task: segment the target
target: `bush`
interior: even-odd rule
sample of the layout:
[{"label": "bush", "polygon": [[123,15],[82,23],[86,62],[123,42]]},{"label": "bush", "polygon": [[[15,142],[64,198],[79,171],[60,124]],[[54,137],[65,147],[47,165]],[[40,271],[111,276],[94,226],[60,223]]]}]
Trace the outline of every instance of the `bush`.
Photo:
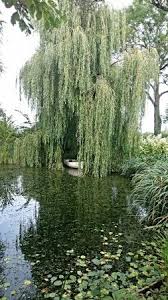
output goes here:
[{"label": "bush", "polygon": [[139,156],[141,157],[148,156],[152,156],[154,159],[154,157],[158,159],[162,158],[164,155],[164,157],[168,157],[168,138],[162,138],[162,136],[161,135],[155,136],[149,135],[144,138],[144,137],[141,139],[139,152]]},{"label": "bush", "polygon": [[147,213],[147,217],[146,217],[149,221],[156,222],[162,221],[167,219],[168,209],[168,161],[157,161],[154,165],[146,167],[146,168],[138,173],[136,173],[132,180],[133,184],[133,190],[131,196],[133,200],[133,207],[144,207]]},{"label": "bush", "polygon": [[164,138],[160,135],[156,137],[151,135],[143,135],[140,142],[140,146],[137,152],[137,156],[132,158],[129,160],[125,161],[121,167],[121,174],[130,177],[132,177],[135,173],[143,171],[143,170],[156,164],[159,159],[159,161],[163,160],[162,161],[168,160],[168,138]]},{"label": "bush", "polygon": [[168,279],[168,234],[167,234],[164,240],[164,241],[162,249],[162,255],[164,262],[166,275]]},{"label": "bush", "polygon": [[147,166],[151,163],[151,159],[149,159],[149,162],[147,159],[138,157],[137,158],[133,158],[129,160],[125,161],[125,162],[122,166],[121,171],[122,169],[121,174],[128,177],[132,177],[135,173],[140,172],[146,169]]}]

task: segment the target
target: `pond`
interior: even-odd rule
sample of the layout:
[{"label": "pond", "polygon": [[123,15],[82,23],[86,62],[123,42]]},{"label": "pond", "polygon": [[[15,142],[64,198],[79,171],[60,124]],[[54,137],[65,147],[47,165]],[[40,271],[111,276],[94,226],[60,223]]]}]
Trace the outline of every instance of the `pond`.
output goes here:
[{"label": "pond", "polygon": [[[115,175],[110,177],[99,179],[88,177],[77,177],[69,175],[66,170],[59,172],[53,172],[42,169],[39,170],[29,169],[1,168],[0,173],[0,297],[5,297],[1,299],[43,299],[46,291],[50,290],[50,277],[57,276],[61,278],[70,272],[72,273],[75,267],[74,262],[77,256],[95,257],[104,247],[113,247],[113,243],[108,245],[104,237],[107,232],[115,235],[114,240],[118,238],[124,253],[134,249],[138,249],[140,243],[144,237],[140,222],[138,222],[137,217],[132,214],[130,209],[131,205],[129,198],[130,188],[130,182],[126,179],[120,176]],[[125,264],[121,261],[116,263],[116,268],[123,269]],[[102,237],[104,241],[102,244]]]}]

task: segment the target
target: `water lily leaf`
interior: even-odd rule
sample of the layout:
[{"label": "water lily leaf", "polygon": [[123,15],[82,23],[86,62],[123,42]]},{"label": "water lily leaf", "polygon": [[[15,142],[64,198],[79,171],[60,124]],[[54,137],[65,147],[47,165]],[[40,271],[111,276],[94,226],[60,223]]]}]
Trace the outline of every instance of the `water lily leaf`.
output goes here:
[{"label": "water lily leaf", "polygon": [[128,252],[129,257],[130,256],[133,256],[135,254],[131,252]]},{"label": "water lily leaf", "polygon": [[97,272],[93,271],[90,271],[88,274],[89,277],[93,277],[97,275]]},{"label": "water lily leaf", "polygon": [[29,280],[25,280],[24,283],[24,285],[28,286],[32,284],[33,283]]},{"label": "water lily leaf", "polygon": [[84,259],[87,257],[83,255],[79,258]]},{"label": "water lily leaf", "polygon": [[79,258],[76,264],[77,266],[86,267],[86,264],[84,260],[80,259]]},{"label": "water lily leaf", "polygon": [[115,281],[117,279],[118,273],[117,272],[113,272],[111,275],[111,276]]},{"label": "water lily leaf", "polygon": [[77,270],[77,274],[80,276],[82,276],[83,273],[79,270],[78,272]]},{"label": "water lily leaf", "polygon": [[56,293],[52,292],[54,293],[49,293],[47,296],[47,298],[55,298],[56,295],[57,297]]},{"label": "water lily leaf", "polygon": [[70,275],[70,279],[72,282],[76,282],[76,276],[72,275]]},{"label": "water lily leaf", "polygon": [[96,258],[95,258],[91,260],[93,261],[92,262],[96,265],[98,265],[96,266],[100,265],[100,260]]},{"label": "water lily leaf", "polygon": [[75,296],[75,300],[82,300],[83,298],[83,293],[80,293]]},{"label": "water lily leaf", "polygon": [[57,279],[54,283],[55,286],[61,286],[62,285],[62,281],[58,280]]},{"label": "water lily leaf", "polygon": [[5,282],[7,283],[4,283],[4,288],[6,288],[10,287],[10,283],[9,282]]},{"label": "water lily leaf", "polygon": [[51,279],[51,283],[52,283],[57,280],[57,277],[53,276]]},{"label": "water lily leaf", "polygon": [[16,291],[14,289],[12,292],[11,290],[11,295],[14,296],[16,295]]},{"label": "water lily leaf", "polygon": [[48,293],[48,288],[46,288],[48,287],[44,288],[40,291],[43,293]]},{"label": "water lily leaf", "polygon": [[130,256],[126,256],[126,258],[125,258],[127,262],[130,262],[132,258]]},{"label": "water lily leaf", "polygon": [[108,264],[106,266],[105,264],[103,268],[106,270],[108,270],[112,269],[112,265]]}]

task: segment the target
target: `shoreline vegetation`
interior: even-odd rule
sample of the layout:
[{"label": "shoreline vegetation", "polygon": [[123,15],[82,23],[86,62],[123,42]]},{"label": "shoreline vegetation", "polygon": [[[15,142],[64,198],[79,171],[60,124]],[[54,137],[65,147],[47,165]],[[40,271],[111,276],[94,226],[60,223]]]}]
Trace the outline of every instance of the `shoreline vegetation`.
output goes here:
[{"label": "shoreline vegetation", "polygon": [[[32,32],[31,17],[40,20],[35,24],[40,36],[40,44],[34,55],[21,69],[19,79],[20,97],[25,96],[29,104],[36,113],[36,119],[34,124],[29,123],[29,117],[25,115],[25,125],[21,128],[15,128],[12,118],[7,116],[0,107],[0,166],[12,166],[28,168],[45,168],[52,171],[63,170],[63,161],[69,159],[83,162],[83,175],[103,179],[116,173],[129,178],[131,185],[129,200],[131,204],[130,211],[139,220],[145,231],[151,233],[152,241],[142,241],[140,249],[133,251],[124,251],[121,242],[123,233],[105,232],[103,228],[99,232],[102,242],[102,251],[88,258],[87,253],[75,256],[74,249],[68,250],[66,254],[72,263],[67,275],[60,273],[56,276],[46,273],[45,283],[37,299],[72,300],[94,299],[101,300],[168,300],[168,134],[161,131],[160,99],[168,90],[160,92],[160,86],[168,84],[167,68],[168,64],[168,20],[166,6],[157,4],[160,1],[143,1],[135,0],[128,10],[111,10],[104,2],[85,5],[83,1],[64,0],[59,2],[59,9],[55,9],[51,0],[48,5],[44,0],[42,7],[37,7],[37,1],[32,0],[24,5],[11,0],[5,6],[16,8],[11,20],[13,24],[18,23],[23,31]],[[150,100],[154,108],[154,135],[142,134],[140,129],[145,108],[146,99]],[[9,283],[0,281],[0,290],[9,288]],[[31,265],[33,270],[39,262],[36,255]],[[31,280],[25,280],[25,286],[31,286]],[[4,250],[0,242],[0,254]],[[4,293],[0,299],[7,300]],[[55,22],[52,16],[57,12]],[[2,62],[0,62],[0,72],[2,72]],[[0,30],[4,23],[0,21]],[[18,299],[14,291],[12,296]],[[24,242],[21,246],[24,251]]]}]

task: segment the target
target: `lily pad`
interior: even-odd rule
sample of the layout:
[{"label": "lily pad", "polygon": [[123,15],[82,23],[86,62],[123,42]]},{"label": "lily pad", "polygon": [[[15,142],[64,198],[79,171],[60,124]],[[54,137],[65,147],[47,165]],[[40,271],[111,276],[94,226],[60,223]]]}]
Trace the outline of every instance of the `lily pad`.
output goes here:
[{"label": "lily pad", "polygon": [[51,279],[51,283],[54,283],[57,279],[57,277],[53,276]]},{"label": "lily pad", "polygon": [[4,288],[6,288],[10,287],[10,283],[9,282],[5,282],[7,283],[4,283]]},{"label": "lily pad", "polygon": [[25,286],[28,286],[32,284],[33,283],[29,280],[25,280],[24,283]]},{"label": "lily pad", "polygon": [[96,258],[95,258],[91,260],[93,261],[92,262],[96,265],[98,265],[96,266],[100,265],[100,260]]},{"label": "lily pad", "polygon": [[61,286],[62,285],[62,281],[58,280],[57,279],[54,283],[54,286]]}]

